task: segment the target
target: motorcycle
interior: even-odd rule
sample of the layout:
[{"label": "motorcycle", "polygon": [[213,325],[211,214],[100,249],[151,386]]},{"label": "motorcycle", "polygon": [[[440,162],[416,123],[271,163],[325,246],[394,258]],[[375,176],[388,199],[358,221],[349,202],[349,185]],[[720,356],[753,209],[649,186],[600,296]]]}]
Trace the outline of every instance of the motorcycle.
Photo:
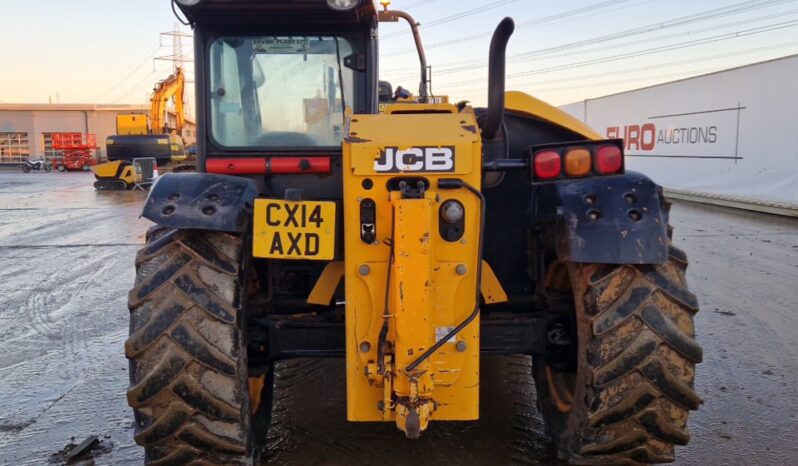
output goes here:
[{"label": "motorcycle", "polygon": [[51,172],[52,168],[50,164],[46,163],[44,159],[38,160],[29,160],[25,161],[25,163],[21,165],[22,172],[28,173],[32,170],[43,170],[47,172]]}]

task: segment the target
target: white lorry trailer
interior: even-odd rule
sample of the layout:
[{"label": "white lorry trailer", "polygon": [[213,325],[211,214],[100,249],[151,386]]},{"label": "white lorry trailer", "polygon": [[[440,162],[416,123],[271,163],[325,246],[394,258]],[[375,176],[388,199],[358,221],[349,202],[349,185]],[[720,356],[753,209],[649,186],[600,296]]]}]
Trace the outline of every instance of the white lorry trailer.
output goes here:
[{"label": "white lorry trailer", "polygon": [[562,108],[609,138],[624,138],[628,168],[646,173],[668,190],[671,197],[678,197],[798,217],[798,54],[777,59],[659,85],[569,104]]}]

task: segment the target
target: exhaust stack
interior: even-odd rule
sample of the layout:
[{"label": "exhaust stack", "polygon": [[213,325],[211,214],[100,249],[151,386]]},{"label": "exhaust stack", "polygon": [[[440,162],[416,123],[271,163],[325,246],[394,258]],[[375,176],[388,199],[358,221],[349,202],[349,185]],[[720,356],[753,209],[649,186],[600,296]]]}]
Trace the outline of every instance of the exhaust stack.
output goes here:
[{"label": "exhaust stack", "polygon": [[503,120],[505,107],[505,86],[506,48],[510,38],[514,31],[515,25],[512,18],[506,17],[498,25],[491,40],[489,60],[488,101],[488,110],[482,130],[482,136],[484,140],[493,140],[497,135]]}]

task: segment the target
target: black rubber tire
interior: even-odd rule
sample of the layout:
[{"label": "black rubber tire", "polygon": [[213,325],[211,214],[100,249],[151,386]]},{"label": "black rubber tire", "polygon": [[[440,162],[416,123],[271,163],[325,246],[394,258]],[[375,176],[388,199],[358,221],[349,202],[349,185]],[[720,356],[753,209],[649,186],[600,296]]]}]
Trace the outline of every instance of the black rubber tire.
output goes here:
[{"label": "black rubber tire", "polygon": [[60,165],[60,163],[57,167],[57,171],[60,172],[64,172],[66,171],[66,167],[64,165]]},{"label": "black rubber tire", "polygon": [[612,464],[665,463],[674,461],[674,445],[686,445],[689,439],[687,424],[689,411],[697,409],[702,402],[694,388],[695,364],[702,362],[702,350],[694,338],[694,316],[698,309],[697,299],[688,291],[685,279],[687,259],[681,250],[671,246],[667,264],[654,266],[567,264],[574,299],[578,346],[575,355],[575,373],[561,368],[559,373],[543,358],[535,358],[533,367],[538,393],[538,404],[543,414],[547,429],[557,445],[559,456],[573,464],[607,465]]},{"label": "black rubber tire", "polygon": [[22,164],[21,169],[24,173],[28,173],[32,170],[31,169],[28,165],[23,165]]},{"label": "black rubber tire", "polygon": [[254,464],[267,434],[255,428],[269,425],[271,409],[272,374],[264,386],[259,412],[252,413],[250,402],[245,327],[243,311],[245,271],[249,256],[240,236],[216,232],[155,228],[148,233],[147,244],[136,257],[136,283],[129,295],[129,306],[131,313],[130,336],[125,345],[125,352],[130,361],[130,387],[126,397],[135,414],[135,442],[145,447],[145,465],[223,464],[227,465]]}]

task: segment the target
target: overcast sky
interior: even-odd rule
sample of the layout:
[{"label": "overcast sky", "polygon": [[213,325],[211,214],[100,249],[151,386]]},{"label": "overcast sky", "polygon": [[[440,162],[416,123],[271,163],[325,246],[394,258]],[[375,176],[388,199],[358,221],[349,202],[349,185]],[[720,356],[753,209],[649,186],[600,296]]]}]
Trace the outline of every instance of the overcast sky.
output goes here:
[{"label": "overcast sky", "polygon": [[[433,92],[484,105],[486,97],[487,61],[490,33],[503,16],[512,16],[518,26],[508,48],[508,89],[526,91],[556,105],[798,53],[798,0],[394,0],[391,7],[408,11],[420,22],[429,62],[433,67]],[[158,35],[176,27],[169,0],[2,0],[3,25],[0,29],[0,102],[44,103],[59,98],[62,103],[145,103],[154,83],[170,74],[172,63],[153,59],[172,54],[171,38]],[[418,64],[405,24],[386,24],[381,29],[381,77],[416,91]],[[190,54],[191,40],[185,40],[186,54]]]}]

